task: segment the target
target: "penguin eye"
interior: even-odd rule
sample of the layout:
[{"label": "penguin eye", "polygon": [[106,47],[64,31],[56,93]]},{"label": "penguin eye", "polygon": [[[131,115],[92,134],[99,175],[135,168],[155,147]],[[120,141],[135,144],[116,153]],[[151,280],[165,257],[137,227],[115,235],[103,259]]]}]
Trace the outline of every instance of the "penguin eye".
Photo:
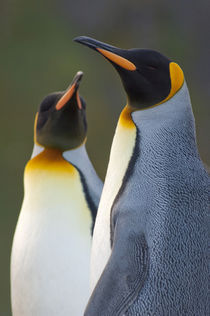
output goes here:
[{"label": "penguin eye", "polygon": [[146,66],[141,66],[136,69],[136,71],[142,74],[143,73],[147,70],[153,71],[159,69],[155,66],[151,65],[144,65]]},{"label": "penguin eye", "polygon": [[157,67],[156,67],[152,65],[148,65],[147,68],[151,70],[157,70]]},{"label": "penguin eye", "polygon": [[44,103],[40,106],[40,112],[45,112],[49,110],[51,108],[52,104],[50,102],[46,103],[48,102]]},{"label": "penguin eye", "polygon": [[54,106],[57,102],[60,97],[60,94],[54,93],[52,94],[47,96],[42,102],[39,109],[39,112],[47,112],[49,110],[54,108]]}]

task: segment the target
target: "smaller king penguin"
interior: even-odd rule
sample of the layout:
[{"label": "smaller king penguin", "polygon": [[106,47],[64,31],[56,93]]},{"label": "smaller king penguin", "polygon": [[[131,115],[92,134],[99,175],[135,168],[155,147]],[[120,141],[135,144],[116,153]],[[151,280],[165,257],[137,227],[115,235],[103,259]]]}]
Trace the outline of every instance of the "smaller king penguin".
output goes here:
[{"label": "smaller king penguin", "polygon": [[98,205],[102,189],[102,182],[98,177],[88,157],[85,147],[87,127],[85,110],[86,106],[84,101],[79,95],[78,89],[83,73],[78,71],[69,88],[64,92],[53,93],[45,98],[41,104],[35,119],[34,138],[34,149],[31,158],[25,167],[24,180],[24,198],[14,237],[11,258],[11,295],[13,316],[82,316],[89,296],[89,267],[91,240],[91,235],[95,220]]},{"label": "smaller king penguin", "polygon": [[208,293],[208,250],[209,178],[200,159],[196,143],[194,119],[189,95],[183,72],[179,65],[156,51],[143,49],[122,49],[85,37],[78,37],[76,41],[88,46],[98,52],[111,62],[119,74],[126,92],[128,101],[120,116],[111,148],[110,158],[94,229],[91,259],[91,280],[93,292],[85,312],[85,316],[170,316],[203,316],[210,315],[210,302]]}]

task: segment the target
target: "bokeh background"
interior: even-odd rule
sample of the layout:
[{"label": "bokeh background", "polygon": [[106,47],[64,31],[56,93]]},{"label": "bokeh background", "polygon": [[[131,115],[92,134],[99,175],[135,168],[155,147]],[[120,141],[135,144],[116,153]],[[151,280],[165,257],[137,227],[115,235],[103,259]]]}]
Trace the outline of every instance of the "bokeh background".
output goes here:
[{"label": "bokeh background", "polygon": [[1,151],[0,158],[0,261],[0,316],[11,315],[10,306],[9,283],[9,262],[12,239],[23,196],[23,188],[22,179],[24,166],[31,154],[33,143],[33,121],[38,105],[46,94],[59,90],[63,90],[67,87],[78,70],[83,70],[85,74],[83,80],[80,91],[87,102],[87,111],[89,127],[87,147],[91,158],[100,176],[104,178],[112,139],[118,116],[126,100],[118,75],[103,58],[91,50],[71,41],[75,36],[87,35],[120,47],[127,48],[136,47],[156,49],[165,54],[180,64],[184,71],[191,95],[193,108],[196,120],[198,144],[201,156],[204,162],[210,165],[209,131],[210,117],[210,43],[209,39],[210,23],[210,9],[209,0],[158,1],[154,0],[99,0],[83,1],[53,0],[49,1],[39,0],[34,1],[22,0],[0,0],[0,33],[1,39],[0,46],[0,137]]}]

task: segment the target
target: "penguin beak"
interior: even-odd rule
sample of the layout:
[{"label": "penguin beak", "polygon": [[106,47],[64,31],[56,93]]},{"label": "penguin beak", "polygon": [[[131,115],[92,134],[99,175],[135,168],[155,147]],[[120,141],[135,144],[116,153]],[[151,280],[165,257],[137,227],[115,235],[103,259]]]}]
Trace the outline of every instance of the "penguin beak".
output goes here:
[{"label": "penguin beak", "polygon": [[135,71],[136,67],[133,63],[123,56],[125,54],[126,50],[121,49],[107,44],[96,40],[92,38],[84,36],[79,36],[81,37],[77,37],[73,40],[75,41],[82,44],[87,46],[95,50],[101,54],[108,60],[115,65],[120,66],[120,67],[130,71]]},{"label": "penguin beak", "polygon": [[82,78],[83,77],[83,73],[82,71],[78,71],[69,87],[68,87],[66,91],[59,101],[57,103],[55,108],[57,109],[55,110],[59,110],[61,109],[65,106],[75,93],[76,93],[76,97],[77,103],[79,109],[82,109],[82,106],[81,101],[79,95],[78,89]]}]

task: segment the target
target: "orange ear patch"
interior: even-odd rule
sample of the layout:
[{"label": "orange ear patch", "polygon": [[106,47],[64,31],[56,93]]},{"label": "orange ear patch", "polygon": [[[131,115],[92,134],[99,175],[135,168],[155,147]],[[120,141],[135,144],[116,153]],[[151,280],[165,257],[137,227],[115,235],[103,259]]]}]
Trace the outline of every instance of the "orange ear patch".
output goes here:
[{"label": "orange ear patch", "polygon": [[163,101],[158,104],[160,104],[167,101],[168,100],[179,91],[182,86],[184,82],[184,75],[182,70],[179,65],[173,62],[171,62],[169,66],[170,75],[171,83],[171,89],[169,94]]},{"label": "orange ear patch", "polygon": [[170,69],[171,85],[171,89],[170,93],[172,97],[182,86],[184,82],[184,75],[182,70],[179,65],[173,62],[171,62],[170,65]]},{"label": "orange ear patch", "polygon": [[75,82],[66,92],[61,98],[56,105],[56,110],[60,110],[71,98],[75,90],[76,84]]},{"label": "orange ear patch", "polygon": [[99,48],[96,49],[100,52],[100,53],[111,61],[118,65],[119,66],[123,68],[131,71],[135,71],[136,70],[136,66],[133,63],[126,59],[118,55],[106,50]]}]

